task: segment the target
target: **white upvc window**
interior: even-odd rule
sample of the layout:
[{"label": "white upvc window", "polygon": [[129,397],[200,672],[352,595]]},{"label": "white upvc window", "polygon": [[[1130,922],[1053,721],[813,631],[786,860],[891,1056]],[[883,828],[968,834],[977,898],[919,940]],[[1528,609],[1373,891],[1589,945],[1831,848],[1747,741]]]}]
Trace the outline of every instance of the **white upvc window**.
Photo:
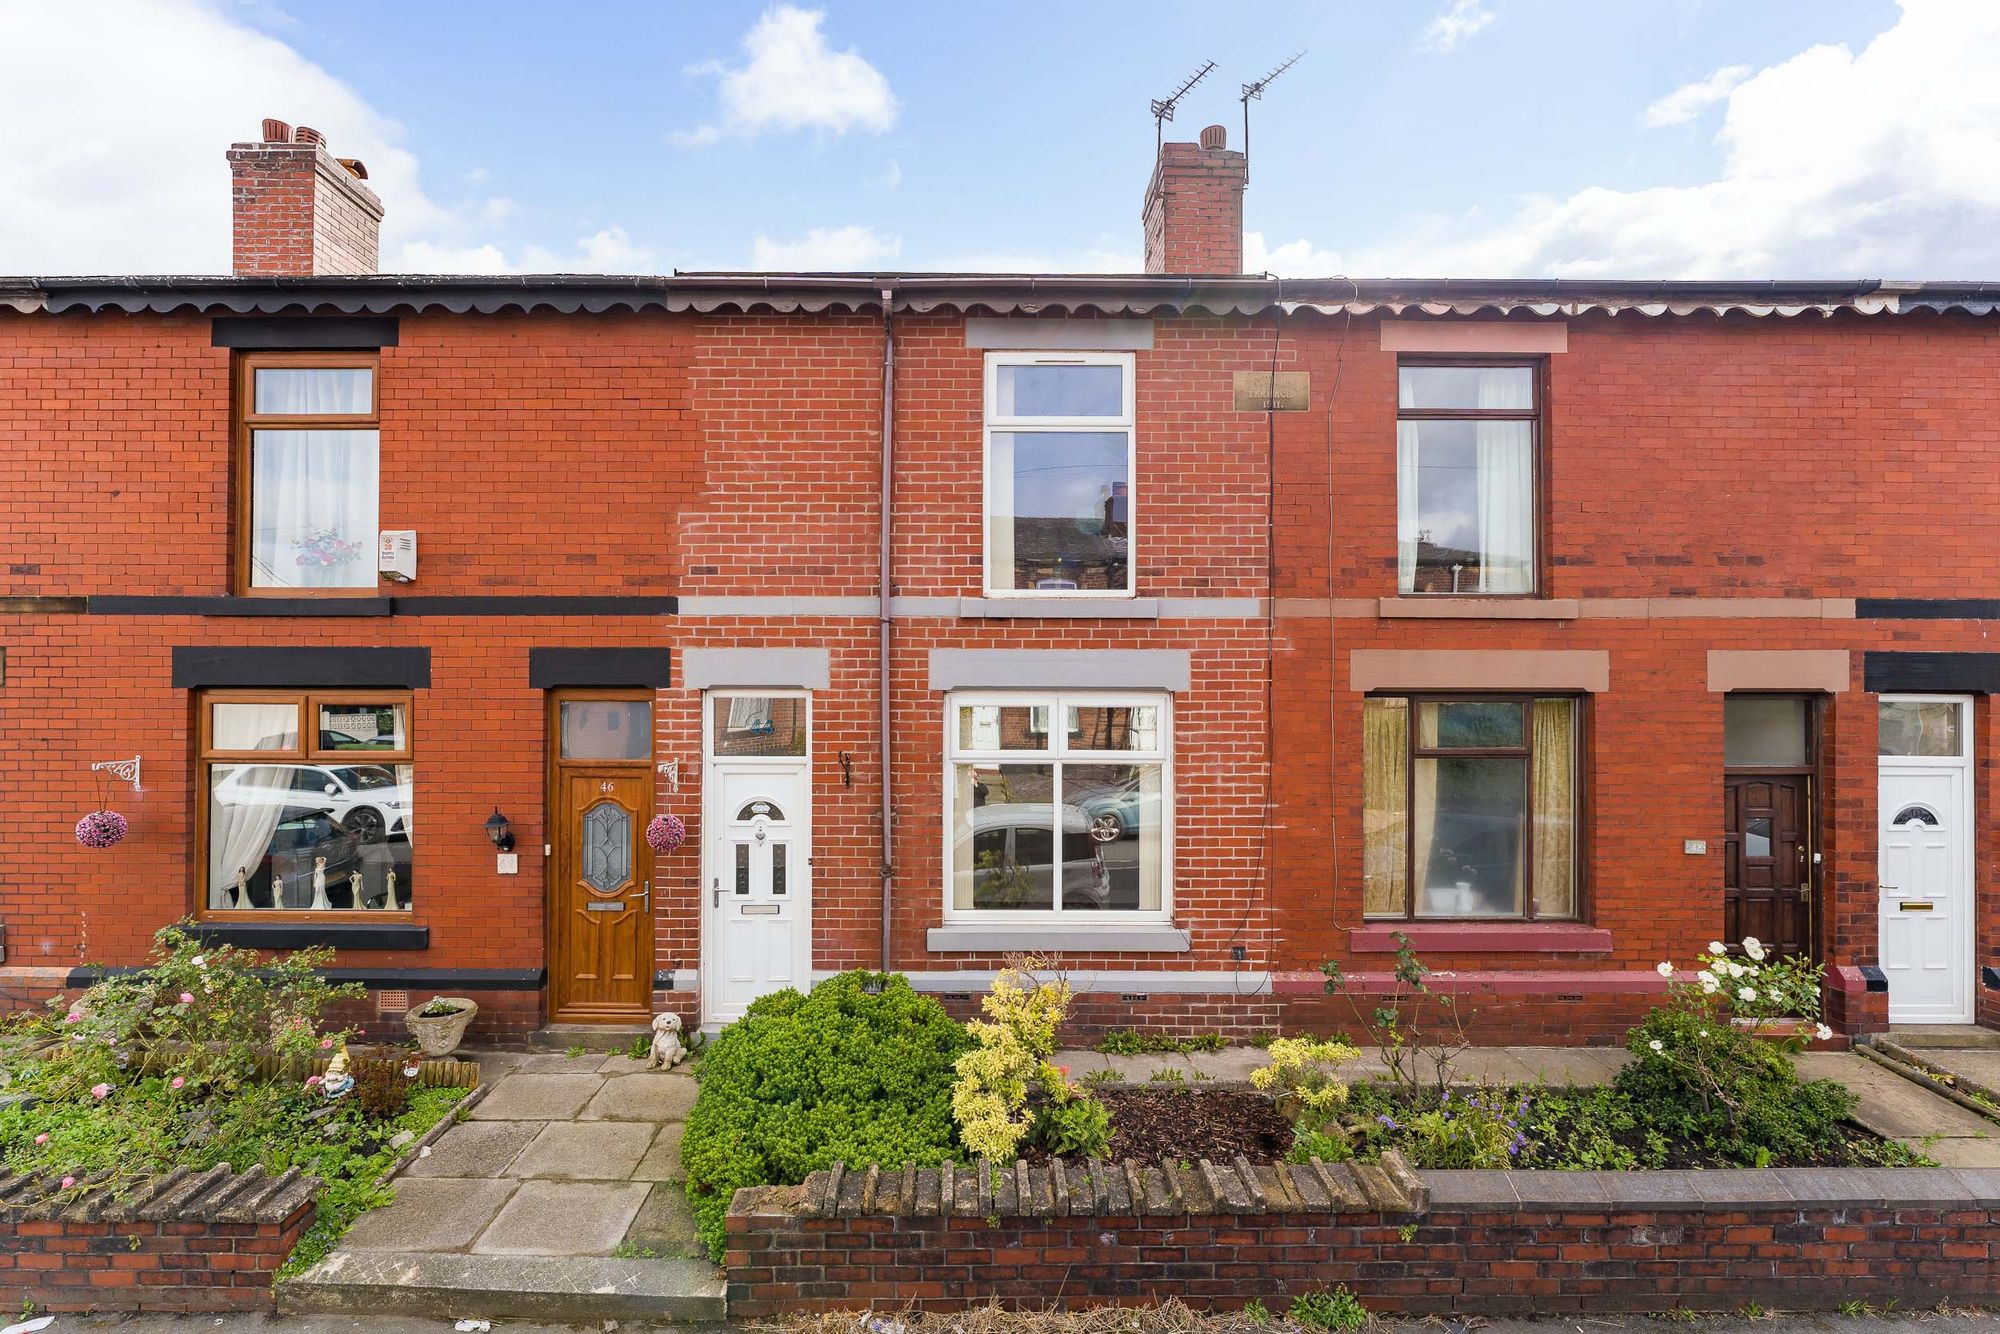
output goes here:
[{"label": "white upvc window", "polygon": [[988,352],[985,367],[985,585],[988,595],[1043,597],[1130,596],[1133,591],[1132,543],[1135,533],[1136,480],[1134,358],[1130,353]]},{"label": "white upvc window", "polygon": [[1114,922],[1166,921],[1171,911],[1172,817],[1171,699],[1163,693],[1067,692],[958,692],[946,699],[945,847],[945,920],[983,923]]}]

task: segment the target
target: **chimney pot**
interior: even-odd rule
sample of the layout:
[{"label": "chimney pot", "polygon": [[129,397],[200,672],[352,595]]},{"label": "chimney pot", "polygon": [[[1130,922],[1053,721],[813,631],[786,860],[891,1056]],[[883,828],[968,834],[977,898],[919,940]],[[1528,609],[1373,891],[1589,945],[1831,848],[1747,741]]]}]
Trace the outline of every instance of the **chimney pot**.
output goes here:
[{"label": "chimney pot", "polygon": [[273,118],[265,118],[262,123],[262,141],[268,143],[280,143],[289,142],[291,137],[291,126],[286,122]]},{"label": "chimney pot", "polygon": [[1200,132],[1199,140],[1201,148],[1211,150],[1227,148],[1227,129],[1221,125],[1210,125]]},{"label": "chimney pot", "polygon": [[304,144],[318,145],[324,143],[324,136],[318,130],[302,125],[298,125],[293,132],[293,142]]}]

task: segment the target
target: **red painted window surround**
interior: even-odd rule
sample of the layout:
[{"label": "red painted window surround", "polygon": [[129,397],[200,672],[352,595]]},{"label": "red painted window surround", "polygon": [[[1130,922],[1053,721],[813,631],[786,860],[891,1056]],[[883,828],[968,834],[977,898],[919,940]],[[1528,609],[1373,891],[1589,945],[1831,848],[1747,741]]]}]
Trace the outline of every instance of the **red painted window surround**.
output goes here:
[{"label": "red painted window surround", "polygon": [[1357,953],[1393,953],[1399,948],[1395,936],[1404,935],[1419,952],[1494,953],[1608,954],[1614,946],[1611,931],[1578,923],[1495,923],[1385,921],[1354,928],[1349,932],[1350,948]]}]

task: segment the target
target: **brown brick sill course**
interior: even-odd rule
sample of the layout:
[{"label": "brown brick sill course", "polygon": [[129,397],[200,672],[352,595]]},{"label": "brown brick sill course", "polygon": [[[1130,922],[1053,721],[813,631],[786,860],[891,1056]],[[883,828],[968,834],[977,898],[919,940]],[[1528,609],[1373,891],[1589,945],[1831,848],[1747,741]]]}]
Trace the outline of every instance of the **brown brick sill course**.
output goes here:
[{"label": "brown brick sill course", "polygon": [[93,1311],[225,1312],[271,1310],[271,1280],[313,1221],[322,1182],[293,1170],[274,1177],[257,1166],[238,1174],[225,1164],[198,1173],[183,1168],[139,1183],[121,1195],[105,1190],[66,1197],[57,1178],[0,1174],[0,1306],[59,1312]]},{"label": "brown brick sill course", "polygon": [[1345,1283],[1376,1312],[1478,1314],[1730,1309],[1749,1301],[1794,1309],[1828,1309],[1852,1299],[1920,1304],[1989,1302],[2000,1289],[2000,1169],[1792,1169],[1643,1172],[1478,1171],[1417,1172],[1392,1153],[1379,1164],[1060,1163],[820,1171],[799,1186],[739,1190],[727,1221],[731,1316],[907,1306],[946,1311],[991,1301],[1026,1308],[1155,1303],[1175,1296],[1198,1307],[1227,1310]]}]

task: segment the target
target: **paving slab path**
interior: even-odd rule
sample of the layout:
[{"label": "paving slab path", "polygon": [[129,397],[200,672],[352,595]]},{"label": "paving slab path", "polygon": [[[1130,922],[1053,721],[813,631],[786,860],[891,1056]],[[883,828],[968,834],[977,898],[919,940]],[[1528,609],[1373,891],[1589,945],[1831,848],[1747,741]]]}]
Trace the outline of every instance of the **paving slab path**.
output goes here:
[{"label": "paving slab path", "polygon": [[720,1320],[724,1283],[698,1243],[682,1184],[678,1145],[696,1085],[686,1068],[661,1073],[625,1056],[475,1052],[488,1093],[395,1180],[396,1200],[359,1218],[332,1256],[283,1288],[280,1307],[295,1312],[391,1311],[437,1317]]}]

